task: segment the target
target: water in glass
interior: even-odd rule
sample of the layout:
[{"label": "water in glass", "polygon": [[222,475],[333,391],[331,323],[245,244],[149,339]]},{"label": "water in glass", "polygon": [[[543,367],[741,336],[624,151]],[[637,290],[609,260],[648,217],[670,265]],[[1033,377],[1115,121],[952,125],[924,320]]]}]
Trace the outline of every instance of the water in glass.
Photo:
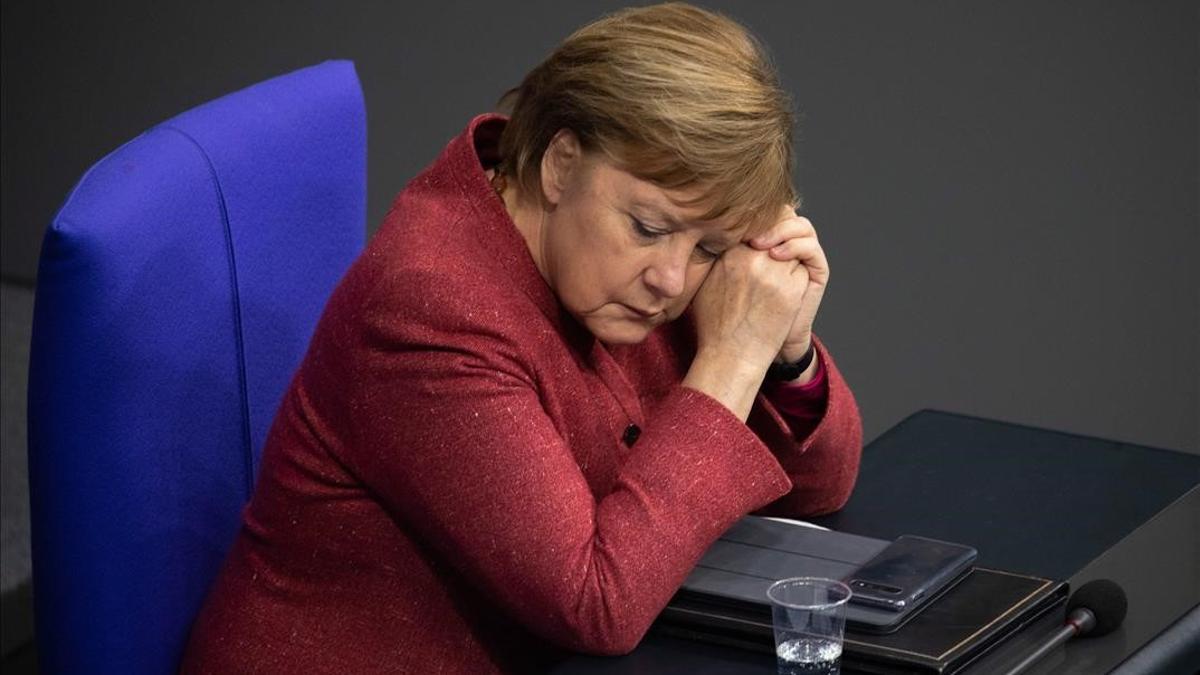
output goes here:
[{"label": "water in glass", "polygon": [[838,641],[818,638],[803,637],[786,640],[777,646],[778,675],[838,675],[840,671],[840,661],[842,646]]}]

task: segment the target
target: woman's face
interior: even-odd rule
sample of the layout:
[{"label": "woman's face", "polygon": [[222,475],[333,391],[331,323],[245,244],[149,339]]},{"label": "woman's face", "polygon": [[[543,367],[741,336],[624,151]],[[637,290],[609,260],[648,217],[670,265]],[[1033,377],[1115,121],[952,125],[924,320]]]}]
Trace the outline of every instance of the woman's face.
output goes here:
[{"label": "woman's face", "polygon": [[582,153],[573,136],[564,131],[548,148],[542,167],[543,190],[549,203],[535,241],[531,241],[540,270],[567,310],[601,341],[614,345],[641,342],[656,327],[681,316],[718,257],[741,240],[742,230],[729,220],[700,221],[704,207],[680,207],[675,203],[698,195],[693,191],[666,191],[619,169],[599,153]]}]

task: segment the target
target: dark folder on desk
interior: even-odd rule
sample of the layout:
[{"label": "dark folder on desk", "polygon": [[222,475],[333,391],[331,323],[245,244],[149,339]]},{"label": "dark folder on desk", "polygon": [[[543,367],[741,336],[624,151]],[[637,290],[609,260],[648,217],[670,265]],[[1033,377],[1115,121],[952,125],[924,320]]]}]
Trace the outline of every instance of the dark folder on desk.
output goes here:
[{"label": "dark folder on desk", "polygon": [[[772,613],[765,596],[766,588],[776,579],[797,576],[843,577],[888,545],[884,540],[822,530],[750,516],[740,521],[715,543],[659,618],[655,629],[668,633],[773,652]],[[874,673],[913,672],[954,673],[967,665],[1011,634],[1063,602],[1068,588],[1063,582],[978,567],[961,580],[947,589],[897,626],[887,626],[886,611],[848,606],[843,662],[847,669]]]}]

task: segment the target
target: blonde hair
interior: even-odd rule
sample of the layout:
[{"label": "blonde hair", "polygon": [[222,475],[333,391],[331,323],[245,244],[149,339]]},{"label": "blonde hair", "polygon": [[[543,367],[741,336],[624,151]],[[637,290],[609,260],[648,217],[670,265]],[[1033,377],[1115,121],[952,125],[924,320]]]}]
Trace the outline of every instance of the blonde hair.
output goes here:
[{"label": "blonde hair", "polygon": [[679,2],[617,11],[577,30],[500,101],[512,116],[501,138],[502,172],[514,176],[523,193],[541,196],[540,165],[549,142],[560,129],[570,129],[586,151],[601,151],[618,167],[665,189],[701,187],[702,196],[686,203],[706,206],[705,220],[731,215],[738,223],[757,228],[773,222],[783,204],[798,204],[791,179],[793,118],[790,100],[762,46],[743,26],[724,16]]}]

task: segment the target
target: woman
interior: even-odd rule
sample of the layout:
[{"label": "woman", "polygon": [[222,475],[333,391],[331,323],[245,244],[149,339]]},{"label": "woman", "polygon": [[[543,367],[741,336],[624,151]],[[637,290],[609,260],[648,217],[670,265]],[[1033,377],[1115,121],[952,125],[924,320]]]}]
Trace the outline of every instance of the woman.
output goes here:
[{"label": "woman", "polygon": [[333,294],[267,440],[259,481],[228,562],[193,629],[184,671],[474,673],[535,672],[570,650],[616,655],[632,650],[706,548],[732,523],[750,511],[793,516],[835,511],[847,499],[857,471],[862,431],[853,397],[811,327],[830,273],[811,223],[791,209],[791,118],[786,97],[756,43],[734,22],[684,4],[623,11],[578,30],[508,96],[513,116],[480,115],[398,197],[380,230]]}]

